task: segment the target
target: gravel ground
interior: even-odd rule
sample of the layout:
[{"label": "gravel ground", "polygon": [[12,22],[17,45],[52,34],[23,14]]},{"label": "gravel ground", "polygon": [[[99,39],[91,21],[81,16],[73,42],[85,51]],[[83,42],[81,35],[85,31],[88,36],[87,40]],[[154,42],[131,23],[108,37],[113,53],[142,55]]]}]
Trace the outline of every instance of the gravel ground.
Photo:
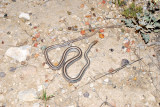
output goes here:
[{"label": "gravel ground", "polygon": [[[140,35],[134,32],[134,30],[123,26],[119,28],[115,28],[101,29],[101,31],[89,38],[70,44],[73,46],[81,47],[83,54],[91,42],[98,39],[98,43],[91,49],[89,56],[91,63],[84,75],[81,81],[73,84],[68,83],[62,76],[62,70],[53,70],[46,64],[43,52],[46,47],[52,45],[82,36],[85,30],[85,34],[89,34],[95,31],[87,31],[86,29],[95,28],[105,26],[122,24],[119,18],[123,18],[120,14],[120,8],[116,6],[109,1],[99,0],[1,0],[0,3],[0,107],[78,107],[160,107],[160,79],[159,64],[157,58],[159,54],[155,49],[154,46],[147,46],[143,41]],[[73,77],[77,75],[86,62],[83,56],[79,61],[72,65],[68,69],[69,75]],[[49,54],[52,63],[56,65],[59,61],[66,47],[53,49]],[[97,78],[109,72],[111,73],[116,69],[126,64],[131,63],[139,58],[143,58],[142,60],[138,61],[131,65],[129,65],[115,73],[104,76],[98,79]],[[47,96],[54,95],[54,97],[46,101],[42,98],[44,90],[46,90]],[[76,54],[72,53],[67,56],[67,60]]]}]

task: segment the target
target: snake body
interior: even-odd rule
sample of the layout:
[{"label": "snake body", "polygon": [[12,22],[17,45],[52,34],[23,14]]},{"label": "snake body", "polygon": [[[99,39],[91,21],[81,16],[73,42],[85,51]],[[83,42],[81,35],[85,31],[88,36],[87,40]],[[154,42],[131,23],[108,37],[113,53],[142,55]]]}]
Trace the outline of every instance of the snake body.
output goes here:
[{"label": "snake body", "polygon": [[[79,73],[75,78],[70,77],[67,72],[67,67],[68,69],[70,65],[71,67],[71,63],[72,64],[76,61],[80,59],[82,55],[81,49],[79,47],[80,51],[79,49],[79,54],[78,54],[74,57],[70,59],[67,61],[66,62],[63,67],[62,70],[63,77],[69,82],[71,83],[75,83],[81,80],[85,72],[89,66],[90,65],[90,61],[88,57],[88,54],[90,50],[98,41],[93,41],[89,46],[87,50],[85,51],[84,56],[84,57],[86,61],[86,63]],[[68,48],[69,50],[71,49],[69,48]],[[66,51],[68,51],[67,48]]]},{"label": "snake body", "polygon": [[[90,50],[98,41],[93,41],[89,46],[87,50],[85,51],[84,56],[85,59],[87,63],[85,65],[81,70],[77,76],[73,78],[69,76],[67,72],[67,68],[68,68],[75,62],[79,60],[82,56],[82,51],[79,47],[73,46],[70,47],[65,50],[57,66],[54,66],[51,62],[48,56],[48,51],[51,51],[49,50],[54,49],[60,47],[66,46],[66,44],[64,45],[65,44],[54,45],[45,49],[44,54],[46,61],[49,66],[52,70],[60,70],[58,69],[62,68],[62,74],[65,80],[66,80],[70,83],[75,83],[81,80],[86,70],[89,66],[90,65],[90,61],[88,57],[88,54]],[[71,52],[76,52],[77,54],[77,55],[70,59],[65,62],[65,61],[67,57],[67,55]]]},{"label": "snake body", "polygon": [[[65,42],[60,44],[56,44],[48,47],[44,50],[44,54],[46,61],[46,62],[52,70],[58,70],[63,67],[62,72],[63,76],[67,81],[71,83],[75,83],[81,80],[81,79],[84,74],[84,73],[88,67],[90,63],[90,61],[88,57],[88,53],[92,47],[93,46],[97,43],[97,41],[93,41],[89,46],[84,55],[85,59],[87,63],[86,64],[82,69],[78,75],[77,77],[73,78],[70,77],[67,72],[67,68],[73,63],[81,58],[82,54],[82,52],[80,48],[76,47],[71,47],[67,48],[63,54],[59,63],[57,66],[54,66],[50,60],[48,56],[48,52],[53,49],[59,48],[67,46],[72,43],[85,39],[86,39],[92,36],[98,32],[99,32],[99,29],[106,28],[118,28],[122,26],[120,25],[112,25],[114,26],[110,26],[98,27],[96,31],[95,31],[91,34],[89,35],[85,34],[85,36],[81,36],[77,38],[70,40],[69,40]],[[74,57],[70,59],[66,62],[65,61],[67,54],[71,52],[72,51],[76,51],[78,53],[77,56]]]}]

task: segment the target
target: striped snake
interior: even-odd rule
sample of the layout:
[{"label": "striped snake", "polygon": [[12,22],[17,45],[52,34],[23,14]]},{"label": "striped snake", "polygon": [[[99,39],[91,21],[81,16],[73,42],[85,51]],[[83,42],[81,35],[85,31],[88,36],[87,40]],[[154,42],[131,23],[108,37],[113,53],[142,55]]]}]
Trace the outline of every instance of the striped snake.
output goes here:
[{"label": "striped snake", "polygon": [[[56,66],[53,65],[49,58],[48,53],[50,50],[63,47],[70,45],[70,44],[81,40],[86,39],[92,36],[98,32],[99,32],[99,29],[106,28],[118,28],[122,26],[120,25],[115,25],[111,26],[106,26],[97,28],[97,30],[93,32],[93,33],[89,35],[85,34],[85,36],[81,36],[77,38],[70,40],[69,40],[65,42],[60,44],[56,44],[48,47],[44,50],[44,54],[46,61],[46,62],[52,70],[60,70],[58,69],[62,68],[62,72],[63,76],[65,79],[66,80],[71,83],[75,83],[81,80],[86,70],[90,64],[90,61],[88,57],[88,54],[90,50],[98,41],[94,41],[90,44],[88,48],[84,54],[85,59],[87,63],[86,64],[81,70],[78,75],[74,78],[70,77],[67,72],[67,68],[76,61],[80,59],[82,56],[82,52],[80,48],[75,46],[72,46],[66,49],[64,52],[58,65]],[[72,58],[65,62],[66,57],[68,54],[69,53],[74,51],[78,53],[78,54]]]},{"label": "striped snake", "polygon": [[[62,56],[60,61],[59,62],[57,66],[54,66],[51,62],[48,56],[48,51],[52,49],[50,48],[55,49],[57,45],[53,45],[53,46],[49,48],[49,47],[45,49],[44,53],[46,61],[50,68],[54,70],[59,70],[62,66],[62,74],[66,81],[68,81],[70,83],[75,83],[81,80],[85,72],[89,66],[90,65],[90,61],[88,57],[88,54],[90,50],[98,41],[97,42],[96,40],[92,42],[89,46],[87,50],[85,51],[84,56],[85,59],[87,63],[86,63],[77,76],[73,78],[69,76],[67,72],[67,68],[69,68],[72,64],[80,59],[81,59],[82,55],[82,51],[79,47],[75,46],[68,47],[64,52]],[[75,52],[78,54],[65,62],[67,55],[71,52]]]}]

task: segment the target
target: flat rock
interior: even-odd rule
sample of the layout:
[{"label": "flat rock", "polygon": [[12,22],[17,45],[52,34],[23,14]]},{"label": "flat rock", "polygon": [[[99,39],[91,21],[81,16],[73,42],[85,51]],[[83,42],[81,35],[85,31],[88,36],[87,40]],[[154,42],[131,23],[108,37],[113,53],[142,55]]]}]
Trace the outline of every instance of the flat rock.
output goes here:
[{"label": "flat rock", "polygon": [[86,92],[82,95],[87,98],[89,97],[89,93],[87,92]]},{"label": "flat rock", "polygon": [[31,89],[27,90],[21,91],[18,93],[18,99],[21,101],[33,101],[37,100],[37,96],[36,91],[35,89]]},{"label": "flat rock", "polygon": [[129,61],[126,59],[122,59],[121,64],[121,66],[124,66],[129,64]]},{"label": "flat rock", "polygon": [[16,69],[18,69],[14,67],[10,67],[9,71],[11,72],[15,72]]},{"label": "flat rock", "polygon": [[20,13],[19,18],[25,19],[26,20],[30,20],[30,17],[28,13],[22,13],[24,12]]},{"label": "flat rock", "polygon": [[31,46],[27,45],[19,47],[12,47],[7,50],[5,54],[5,55],[14,59],[15,60],[19,61],[19,62],[27,60],[26,59],[28,55],[29,57],[30,53]]}]

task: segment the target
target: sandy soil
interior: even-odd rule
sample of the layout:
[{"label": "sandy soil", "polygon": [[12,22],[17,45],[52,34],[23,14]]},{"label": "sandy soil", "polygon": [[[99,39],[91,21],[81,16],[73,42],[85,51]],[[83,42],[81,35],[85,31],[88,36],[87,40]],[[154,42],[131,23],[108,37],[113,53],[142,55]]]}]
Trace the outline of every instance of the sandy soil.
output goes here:
[{"label": "sandy soil", "polygon": [[[110,18],[123,18],[120,14],[120,9],[110,2],[102,3],[102,0],[25,0],[1,0],[0,3],[0,107],[45,107],[45,101],[37,98],[43,95],[43,89],[47,91],[47,96],[52,95],[55,96],[46,102],[47,107],[126,107],[160,107],[160,77],[159,66],[157,60],[155,48],[154,46],[147,46],[142,40],[140,35],[134,32],[134,29],[130,29],[123,26],[120,28],[104,29],[104,37],[99,38],[99,33],[87,39],[73,43],[72,46],[79,46],[84,53],[92,41],[96,40],[100,41],[91,49],[89,56],[91,63],[85,74],[80,82],[73,84],[68,83],[63,77],[61,69],[55,71],[51,70],[45,62],[43,51],[45,47],[66,41],[81,36],[85,36],[80,33],[81,29],[88,29],[89,25],[85,22],[88,22],[93,28],[108,25],[124,24],[118,19],[105,19],[105,17]],[[83,56],[83,58],[68,68],[69,75],[74,77],[79,72],[86,62],[85,61]],[[51,60],[54,64],[58,63],[66,47],[54,49],[49,54]],[[107,75],[97,79],[99,77],[120,67],[123,59],[128,60],[130,63],[140,58],[144,58],[141,60],[120,70],[114,74]],[[22,12],[28,14],[31,19],[20,18],[19,16]],[[68,30],[73,26],[77,26],[78,31]],[[68,59],[74,56],[76,54],[72,53],[68,55]],[[89,35],[90,32],[85,31]],[[10,51],[9,49],[14,49]]]}]

